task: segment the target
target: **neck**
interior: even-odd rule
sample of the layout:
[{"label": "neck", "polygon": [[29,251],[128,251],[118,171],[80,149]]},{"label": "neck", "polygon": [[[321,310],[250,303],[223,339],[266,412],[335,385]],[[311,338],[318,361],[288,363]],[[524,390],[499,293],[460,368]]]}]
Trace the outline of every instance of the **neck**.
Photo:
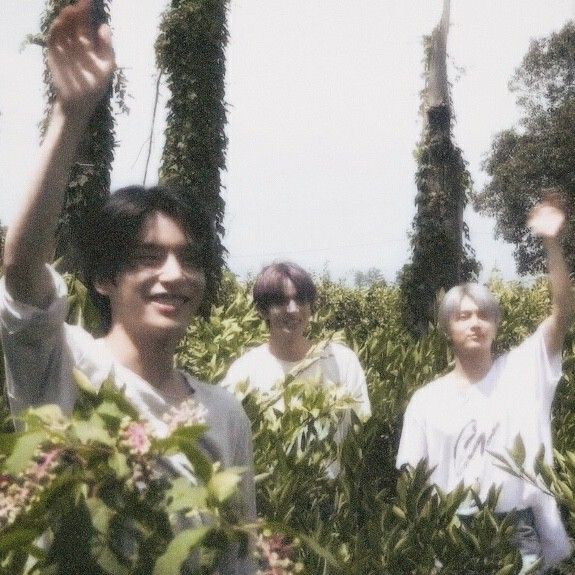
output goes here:
[{"label": "neck", "polygon": [[455,367],[452,373],[461,380],[469,384],[474,384],[482,380],[487,374],[493,364],[493,359],[490,349],[488,352],[484,352],[473,354],[457,354],[455,360]]},{"label": "neck", "polygon": [[109,333],[104,338],[115,359],[122,365],[140,376],[158,390],[167,389],[177,380],[177,372],[174,367],[174,354],[179,338],[153,337],[154,336],[136,337],[128,333],[120,326],[113,326]]},{"label": "neck", "polygon": [[311,347],[311,342],[301,335],[292,336],[291,334],[286,336],[275,334],[270,337],[268,345],[271,353],[278,359],[285,361],[299,361],[303,359]]}]

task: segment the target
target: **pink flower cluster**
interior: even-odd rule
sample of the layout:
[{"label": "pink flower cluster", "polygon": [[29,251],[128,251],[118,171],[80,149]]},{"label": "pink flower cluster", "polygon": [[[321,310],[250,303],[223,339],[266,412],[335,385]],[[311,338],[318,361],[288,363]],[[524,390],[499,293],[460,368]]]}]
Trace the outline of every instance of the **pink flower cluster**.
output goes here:
[{"label": "pink flower cluster", "polygon": [[184,400],[178,407],[171,407],[169,411],[165,414],[163,418],[168,427],[170,433],[174,431],[177,427],[183,426],[202,425],[206,423],[207,409],[202,404],[192,399]]},{"label": "pink flower cluster", "polygon": [[147,454],[151,447],[151,442],[149,437],[152,432],[146,422],[140,421],[134,421],[127,419],[122,422],[119,433],[119,445],[128,449],[130,455],[140,456]]},{"label": "pink flower cluster", "polygon": [[60,461],[61,449],[52,447],[48,451],[40,452],[31,465],[23,472],[15,477],[4,475],[0,475],[0,529],[12,524],[21,512],[27,509],[38,497],[43,488],[55,477],[55,471]]},{"label": "pink flower cluster", "polygon": [[256,544],[256,552],[260,567],[255,575],[292,575],[302,573],[304,568],[303,564],[299,562],[294,562],[293,557],[296,543],[288,544],[283,535],[272,533],[268,530],[264,530],[258,537]]}]

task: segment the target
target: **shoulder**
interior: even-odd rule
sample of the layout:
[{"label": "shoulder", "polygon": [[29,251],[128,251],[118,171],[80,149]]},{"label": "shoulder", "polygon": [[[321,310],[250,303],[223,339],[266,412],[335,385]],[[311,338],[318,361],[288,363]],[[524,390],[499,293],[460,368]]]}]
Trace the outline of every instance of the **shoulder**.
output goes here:
[{"label": "shoulder", "polygon": [[231,363],[221,383],[225,387],[229,387],[239,382],[251,377],[254,370],[261,370],[263,365],[269,363],[271,355],[268,350],[266,344],[262,344],[245,352]]},{"label": "shoulder", "polygon": [[409,402],[409,406],[413,409],[422,406],[429,405],[431,402],[436,403],[440,399],[450,393],[453,387],[452,380],[449,373],[445,375],[437,378],[417,389],[413,394]]},{"label": "shoulder", "polygon": [[354,351],[347,346],[343,344],[336,342],[329,342],[326,348],[326,352],[330,355],[334,357],[336,361],[347,362],[359,362],[357,355]]},{"label": "shoulder", "polygon": [[230,366],[230,371],[232,368],[237,369],[242,368],[246,366],[250,366],[255,363],[259,362],[266,359],[270,354],[268,350],[267,344],[262,344],[262,345],[249,349],[235,360],[234,360]]},{"label": "shoulder", "polygon": [[217,413],[219,417],[235,420],[242,420],[247,417],[239,400],[227,389],[221,386],[209,384],[201,381],[186,373],[186,376],[191,383],[195,393],[195,399],[206,407],[208,413],[213,415]]}]

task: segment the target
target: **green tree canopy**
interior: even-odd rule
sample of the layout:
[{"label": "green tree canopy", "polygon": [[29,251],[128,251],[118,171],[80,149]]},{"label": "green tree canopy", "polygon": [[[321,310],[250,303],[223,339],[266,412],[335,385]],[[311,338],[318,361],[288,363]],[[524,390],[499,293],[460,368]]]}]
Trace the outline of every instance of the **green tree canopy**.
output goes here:
[{"label": "green tree canopy", "polygon": [[[575,140],[573,133],[575,122],[575,23],[569,22],[559,31],[545,38],[534,40],[510,83],[510,90],[517,94],[517,102],[522,110],[522,116],[518,125],[496,135],[483,166],[490,178],[483,190],[475,196],[475,206],[481,213],[495,217],[496,223],[496,235],[516,245],[514,253],[519,274],[537,273],[543,270],[543,254],[539,242],[529,234],[526,224],[528,212],[541,196],[544,189],[557,186],[564,192],[568,205],[572,205],[575,198]],[[575,264],[574,220],[572,215],[567,231],[566,240],[571,265]]]}]

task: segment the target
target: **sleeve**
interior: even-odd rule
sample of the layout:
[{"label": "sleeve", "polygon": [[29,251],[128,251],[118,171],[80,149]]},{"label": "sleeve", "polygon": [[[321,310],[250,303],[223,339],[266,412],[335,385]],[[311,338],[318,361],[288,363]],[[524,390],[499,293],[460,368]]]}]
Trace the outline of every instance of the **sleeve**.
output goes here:
[{"label": "sleeve", "polygon": [[399,469],[407,464],[415,466],[423,459],[429,458],[424,421],[419,412],[418,406],[419,402],[418,392],[416,392],[409,403],[404,415],[401,435],[398,452],[396,460],[396,467]]},{"label": "sleeve", "polygon": [[66,352],[65,335],[65,320],[67,312],[67,290],[64,280],[52,267],[48,266],[54,287],[54,298],[47,308],[39,308],[14,300],[8,292],[3,278],[0,284],[0,332],[5,360],[7,393],[12,411],[16,413],[30,406],[46,403],[56,403],[67,411],[73,406],[73,388],[65,383],[70,381],[72,360]]},{"label": "sleeve", "polygon": [[560,352],[553,355],[549,355],[544,336],[543,330],[540,325],[532,337],[536,340],[537,350],[536,352],[539,359],[539,365],[540,369],[539,374],[541,382],[545,388],[549,388],[553,395],[562,375],[562,353]]},{"label": "sleeve", "polygon": [[550,409],[556,389],[562,374],[562,357],[560,352],[553,355],[549,355],[545,341],[543,329],[540,325],[536,331],[518,346],[510,351],[507,360],[508,364],[506,371],[514,375],[509,381],[511,392],[517,395],[526,394],[535,399],[547,413]]}]

